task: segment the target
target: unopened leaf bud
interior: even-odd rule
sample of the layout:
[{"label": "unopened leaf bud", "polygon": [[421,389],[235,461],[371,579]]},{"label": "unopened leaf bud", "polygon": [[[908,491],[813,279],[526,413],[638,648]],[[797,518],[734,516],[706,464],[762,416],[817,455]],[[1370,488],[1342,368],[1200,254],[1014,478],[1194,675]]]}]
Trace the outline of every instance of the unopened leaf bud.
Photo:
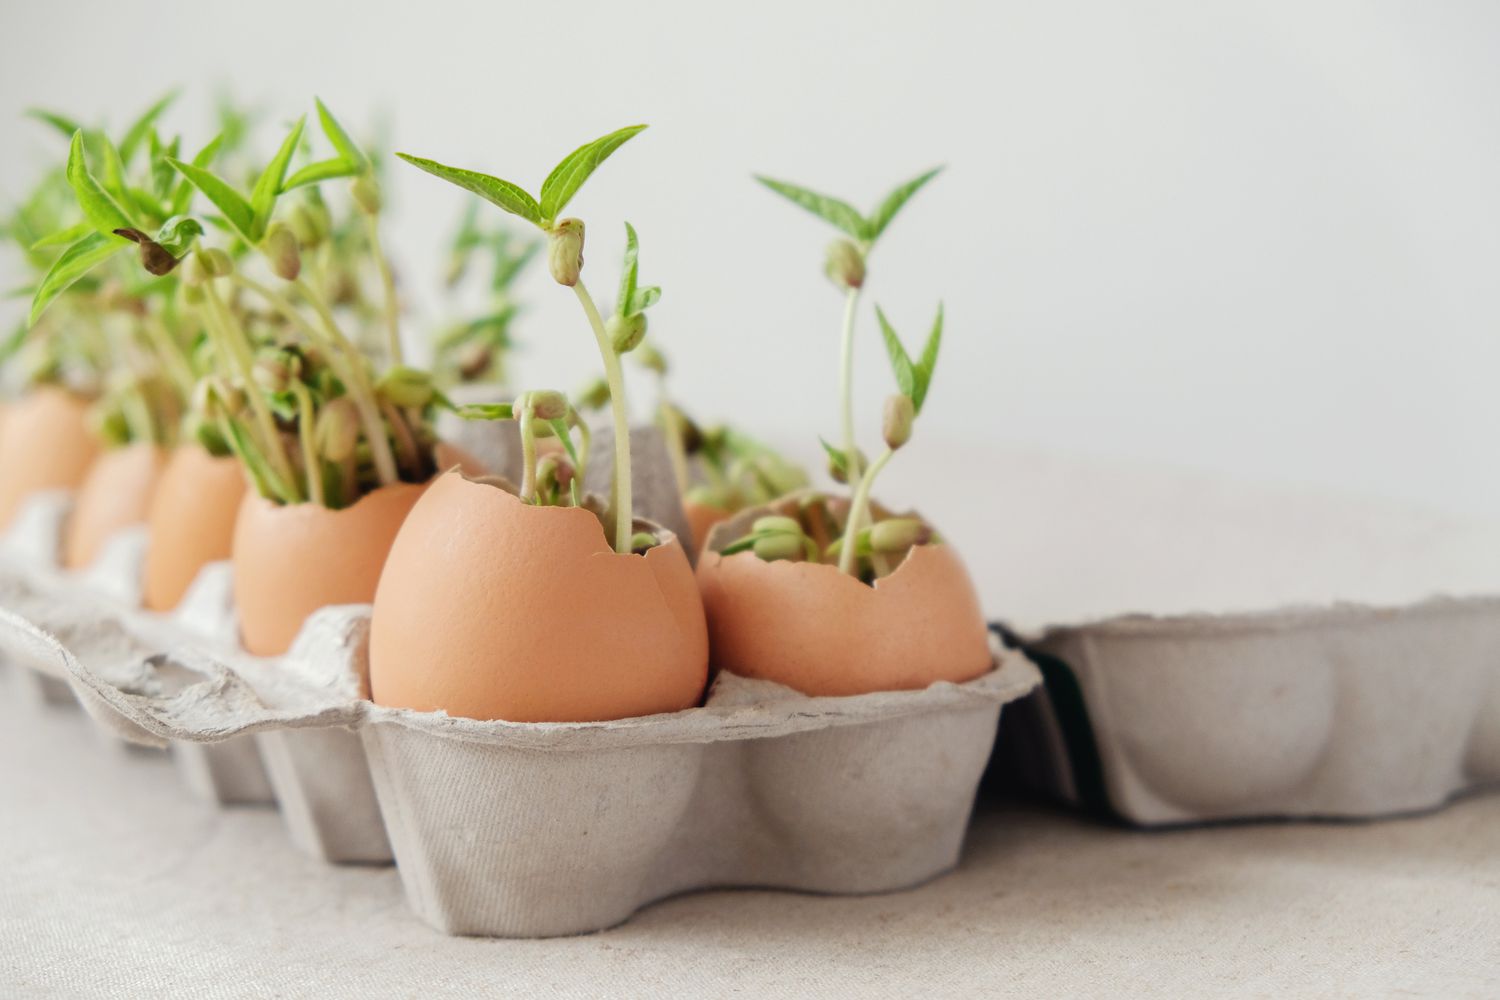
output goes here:
[{"label": "unopened leaf bud", "polygon": [[347,395],[330,401],[324,405],[316,420],[315,437],[318,450],[327,460],[337,463],[343,462],[353,456],[358,442],[360,431],[359,415],[353,402]]},{"label": "unopened leaf bud", "polygon": [[548,262],[551,275],[558,283],[571,287],[577,284],[583,264],[583,254],[585,227],[581,219],[568,218],[558,221],[548,234]]},{"label": "unopened leaf bud", "polygon": [[629,353],[640,345],[645,336],[647,328],[647,320],[645,314],[640,313],[629,316],[612,315],[606,323],[606,332],[616,353],[621,354]]},{"label": "unopened leaf bud", "polygon": [[363,212],[370,215],[375,215],[380,212],[382,205],[382,198],[378,182],[367,173],[357,178],[351,186],[351,193],[354,201]]},{"label": "unopened leaf bud", "polygon": [[887,446],[893,450],[900,448],[910,439],[914,417],[914,408],[910,398],[903,394],[893,394],[887,398],[884,409],[882,433]]},{"label": "unopened leaf bud", "polygon": [[494,358],[492,350],[486,345],[479,343],[468,343],[457,354],[456,361],[460,377],[467,382],[478,378],[490,369]]},{"label": "unopened leaf bud", "polygon": [[869,529],[869,546],[872,551],[882,553],[894,553],[903,551],[915,545],[924,544],[932,539],[931,528],[919,520],[908,518],[893,518],[879,522]]},{"label": "unopened leaf bud", "polygon": [[836,284],[847,289],[858,288],[863,285],[866,273],[864,255],[860,248],[848,239],[838,239],[828,246],[825,262],[825,273]]},{"label": "unopened leaf bud", "polygon": [[[827,470],[830,477],[840,484],[848,484],[847,466],[840,463],[830,456]],[[869,463],[863,451],[855,448],[855,455],[857,459],[858,468],[862,470],[868,467]]]},{"label": "unopened leaf bud", "polygon": [[313,248],[319,246],[328,235],[330,224],[326,210],[321,205],[304,203],[295,206],[289,218],[289,227],[302,247]]},{"label": "unopened leaf bud", "polygon": [[603,378],[599,378],[588,384],[583,390],[576,394],[577,404],[580,409],[587,411],[598,410],[609,404],[611,396],[608,382]]},{"label": "unopened leaf bud", "polygon": [[636,352],[636,361],[643,367],[659,375],[666,375],[668,371],[668,363],[660,351],[651,343],[640,344]]},{"label": "unopened leaf bud", "polygon": [[301,268],[301,259],[297,236],[290,227],[280,222],[271,223],[265,237],[264,248],[272,272],[285,281],[294,281],[299,277]]},{"label": "unopened leaf bud", "polygon": [[565,419],[568,412],[568,401],[562,393],[554,390],[534,390],[526,394],[527,404],[536,418],[545,421]]},{"label": "unopened leaf bud", "polygon": [[434,393],[431,377],[428,373],[408,366],[396,365],[387,370],[377,382],[377,390],[395,406],[403,408],[421,408],[427,406],[432,400]]}]

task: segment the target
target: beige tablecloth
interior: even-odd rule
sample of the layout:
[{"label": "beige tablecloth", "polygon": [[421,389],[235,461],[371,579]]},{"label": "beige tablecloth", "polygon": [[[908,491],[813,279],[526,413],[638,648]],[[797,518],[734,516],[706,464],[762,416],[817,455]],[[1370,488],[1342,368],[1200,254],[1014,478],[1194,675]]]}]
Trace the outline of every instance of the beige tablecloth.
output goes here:
[{"label": "beige tablecloth", "polygon": [[986,801],[978,810],[961,870],[912,892],[878,897],[824,898],[769,892],[712,892],[651,906],[622,928],[587,937],[541,941],[445,939],[408,914],[394,870],[331,868],[296,854],[271,809],[216,810],[190,800],[167,760],[108,748],[81,711],[36,710],[15,701],[13,667],[0,676],[0,997],[468,997],[511,993],[547,997],[884,996],[1361,995],[1500,996],[1500,796],[1476,797],[1435,815],[1369,825],[1263,825],[1148,833],[1110,828],[1035,805]]}]

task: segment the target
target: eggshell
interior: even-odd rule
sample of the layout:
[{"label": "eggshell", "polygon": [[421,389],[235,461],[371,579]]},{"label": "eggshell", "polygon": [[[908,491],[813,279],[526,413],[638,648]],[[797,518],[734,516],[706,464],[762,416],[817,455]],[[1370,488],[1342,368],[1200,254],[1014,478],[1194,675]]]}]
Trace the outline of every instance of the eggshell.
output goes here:
[{"label": "eggshell", "polygon": [[152,443],[135,443],[105,451],[90,468],[80,488],[64,532],[63,565],[70,569],[80,569],[92,563],[112,536],[123,528],[145,522],[154,493],[167,459],[166,450]]},{"label": "eggshell", "polygon": [[232,548],[234,595],[240,622],[242,645],[251,653],[268,657],[286,652],[308,616],[324,606],[372,602],[386,557],[404,519],[427,487],[422,484],[398,483],[372,491],[349,507],[336,511],[310,503],[279,505],[247,490],[236,519]]},{"label": "eggshell", "polygon": [[964,682],[986,673],[991,666],[986,622],[968,572],[951,544],[931,544],[914,547],[894,572],[869,586],[831,565],[788,561],[764,562],[749,551],[727,556],[706,549],[700,556],[697,573],[709,625],[714,667],[744,676],[772,680],[813,696],[844,696],[880,691],[924,688],[936,681]]},{"label": "eggshell", "polygon": [[144,602],[149,609],[164,612],[175,608],[202,568],[209,563],[230,558],[236,518],[248,484],[240,462],[232,456],[215,457],[197,444],[185,444],[173,450],[161,475],[148,513],[149,541],[144,570]]},{"label": "eggshell", "polygon": [[701,550],[705,543],[712,528],[733,516],[733,512],[716,506],[700,503],[684,498],[682,502],[683,509],[692,537],[692,543],[694,547]]},{"label": "eggshell", "polygon": [[596,516],[580,508],[527,506],[509,492],[450,473],[437,479],[412,512],[393,547],[376,596],[371,639],[371,695],[378,704],[487,720],[550,722],[604,721],[678,710],[698,704],[707,680],[708,646],[703,611],[691,569],[680,543],[670,534],[643,555],[617,554],[609,547]]},{"label": "eggshell", "polygon": [[0,426],[0,530],[9,525],[19,507],[28,496],[41,490],[78,487],[99,453],[100,443],[88,420],[89,402],[55,386],[40,386],[6,407],[5,419]]}]

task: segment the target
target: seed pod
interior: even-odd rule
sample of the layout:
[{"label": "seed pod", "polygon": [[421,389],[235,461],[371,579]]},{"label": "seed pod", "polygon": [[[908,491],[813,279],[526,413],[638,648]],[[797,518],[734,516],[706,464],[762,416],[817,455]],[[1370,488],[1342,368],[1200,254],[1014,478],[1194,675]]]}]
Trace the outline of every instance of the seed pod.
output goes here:
[{"label": "seed pod", "polygon": [[370,215],[375,215],[380,212],[382,205],[382,198],[379,186],[373,177],[368,174],[363,174],[355,180],[351,186],[351,193],[354,201],[363,212]]},{"label": "seed pod", "polygon": [[900,449],[910,438],[915,414],[911,400],[903,394],[893,394],[887,398],[884,409],[882,431],[885,442],[891,450]]},{"label": "seed pod", "polygon": [[876,523],[868,532],[868,540],[870,549],[875,552],[886,553],[894,553],[931,541],[932,533],[930,527],[918,520],[910,518],[893,518]]},{"label": "seed pod", "polygon": [[643,367],[659,375],[665,376],[668,371],[668,365],[666,359],[652,343],[639,344],[636,354],[636,361]]},{"label": "seed pod", "polygon": [[825,273],[836,284],[846,289],[859,288],[864,282],[866,274],[865,262],[863,252],[851,240],[839,239],[830,244],[827,250],[825,262]]},{"label": "seed pod", "polygon": [[487,345],[476,343],[468,343],[459,351],[456,361],[460,377],[466,381],[475,380],[488,371],[493,362],[493,353]]},{"label": "seed pod", "polygon": [[800,535],[780,534],[769,535],[756,539],[753,548],[754,554],[763,561],[797,560],[805,554],[804,546]]},{"label": "seed pod", "polygon": [[359,439],[360,429],[359,415],[351,399],[344,395],[326,403],[318,415],[315,430],[315,438],[318,451],[328,460],[335,463],[341,463],[353,456]]},{"label": "seed pod", "polygon": [[[842,467],[830,455],[827,469],[828,473],[838,484],[848,484],[848,478],[846,467]],[[856,448],[855,453],[857,458],[858,466],[861,470],[868,468],[869,464],[863,451]]]},{"label": "seed pod", "polygon": [[325,240],[330,230],[330,222],[326,209],[320,204],[301,203],[295,206],[289,218],[289,225],[301,246],[308,248],[316,248]]},{"label": "seed pod", "polygon": [[557,283],[571,287],[577,284],[583,264],[583,253],[585,229],[583,221],[575,218],[559,220],[548,234],[548,260],[550,273]]},{"label": "seed pod", "polygon": [[631,542],[631,549],[634,554],[642,554],[646,551],[654,547],[658,544],[658,540],[655,535],[649,532],[636,532],[632,535]]},{"label": "seed pod", "polygon": [[427,406],[433,398],[434,392],[431,377],[428,373],[406,366],[398,365],[392,367],[381,376],[377,383],[377,390],[394,405],[403,408],[419,408]]},{"label": "seed pod", "polygon": [[578,408],[588,411],[600,409],[607,405],[610,400],[610,391],[607,381],[602,378],[598,378],[586,386],[576,394]]},{"label": "seed pod", "polygon": [[234,263],[227,252],[219,248],[209,248],[205,250],[200,250],[196,258],[200,261],[205,275],[212,278],[226,277],[234,273]]},{"label": "seed pod", "polygon": [[629,316],[612,315],[606,322],[606,332],[616,353],[625,354],[630,352],[640,345],[646,334],[647,320],[643,312]]},{"label": "seed pod", "polygon": [[757,518],[752,526],[752,532],[756,534],[785,534],[800,537],[802,533],[801,525],[795,518],[784,516],[771,515]]},{"label": "seed pod", "polygon": [[544,421],[556,420],[566,418],[568,411],[568,403],[566,397],[560,392],[553,390],[534,390],[526,394],[526,402],[535,417]]},{"label": "seed pod", "polygon": [[300,251],[297,238],[291,228],[280,222],[274,222],[269,228],[265,236],[264,247],[272,272],[285,281],[294,281],[300,276],[301,262]]}]

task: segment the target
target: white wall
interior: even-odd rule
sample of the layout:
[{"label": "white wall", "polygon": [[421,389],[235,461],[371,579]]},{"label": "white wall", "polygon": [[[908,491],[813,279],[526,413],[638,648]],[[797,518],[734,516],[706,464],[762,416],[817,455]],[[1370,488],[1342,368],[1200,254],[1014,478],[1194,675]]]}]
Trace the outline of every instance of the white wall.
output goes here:
[{"label": "white wall", "polygon": [[[1496,370],[1500,355],[1500,6],[1486,3],[809,3],[318,3],[307,1],[109,3],[5,3],[0,24],[0,196],[12,197],[59,143],[19,111],[36,103],[120,121],[173,82],[202,86],[169,122],[206,139],[209,81],[262,97],[287,119],[320,95],[354,122],[390,107],[398,148],[535,182],[576,143],[633,120],[653,124],[591,183],[574,207],[590,224],[594,286],[608,290],[623,217],[642,232],[644,277],[666,287],[653,327],[679,367],[678,391],[691,409],[779,432],[833,435],[838,296],[819,275],[826,230],[749,182],[752,169],[789,177],[868,205],[892,183],[938,161],[952,165],[893,228],[872,262],[871,291],[910,338],[921,333],[939,296],[948,302],[949,340],[919,438],[954,448],[991,441],[1232,471],[1249,478],[1305,482],[1471,512],[1500,511]],[[435,314],[436,250],[462,204],[456,190],[399,165],[394,242],[423,317]],[[598,367],[574,302],[537,275],[522,371],[526,384],[571,388]],[[889,379],[872,322],[864,323],[858,393],[871,445]],[[895,466],[892,489],[924,499]]]}]

